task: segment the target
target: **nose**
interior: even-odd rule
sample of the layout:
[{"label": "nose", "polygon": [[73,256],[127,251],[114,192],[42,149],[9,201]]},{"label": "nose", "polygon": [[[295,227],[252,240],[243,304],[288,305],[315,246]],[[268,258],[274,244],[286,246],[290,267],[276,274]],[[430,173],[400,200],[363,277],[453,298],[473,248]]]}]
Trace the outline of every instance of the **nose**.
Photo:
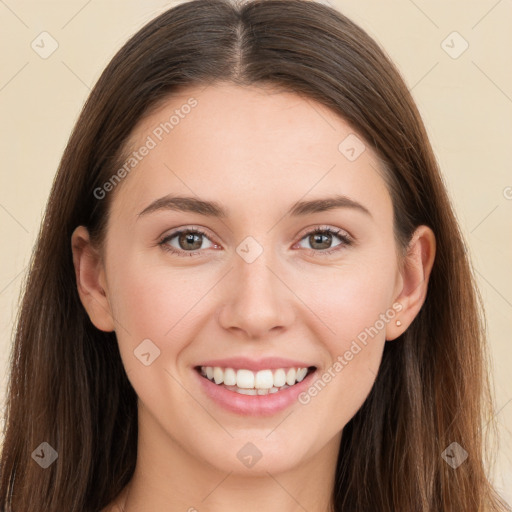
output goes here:
[{"label": "nose", "polygon": [[288,328],[294,322],[293,293],[287,285],[283,275],[267,255],[271,251],[265,251],[254,261],[250,263],[235,255],[234,267],[224,281],[224,291],[218,317],[221,327],[247,339],[262,339],[272,335],[276,335]]}]

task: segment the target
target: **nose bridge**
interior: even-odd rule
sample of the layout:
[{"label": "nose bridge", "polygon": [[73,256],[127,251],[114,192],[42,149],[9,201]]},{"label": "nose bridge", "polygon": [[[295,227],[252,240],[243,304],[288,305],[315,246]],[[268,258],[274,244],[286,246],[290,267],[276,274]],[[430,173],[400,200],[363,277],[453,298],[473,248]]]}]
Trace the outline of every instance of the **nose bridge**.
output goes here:
[{"label": "nose bridge", "polygon": [[224,328],[237,328],[243,330],[250,336],[262,336],[268,331],[277,327],[283,327],[290,323],[292,318],[292,308],[285,286],[278,276],[278,265],[276,260],[275,253],[270,245],[270,236],[259,240],[249,235],[237,246],[234,258],[234,267],[230,275],[230,282],[220,317],[221,322]]},{"label": "nose bridge", "polygon": [[260,236],[261,243],[253,237],[249,236],[240,243],[236,250],[238,258],[235,258],[235,274],[238,302],[248,300],[251,302],[255,301],[262,312],[265,309],[261,306],[268,306],[276,300],[277,287],[281,285],[274,274],[270,269],[275,267],[275,261],[274,252],[270,246],[270,237],[266,237],[264,241]]},{"label": "nose bridge", "polygon": [[[243,294],[243,295],[248,296],[264,294],[272,297],[266,297],[267,301],[275,295],[276,279],[275,275],[270,270],[273,266],[274,259],[272,254],[272,250],[268,247],[262,250],[260,254],[255,254],[256,249],[250,246],[247,252],[247,244],[245,244],[246,253],[242,256],[239,255],[238,260],[235,264],[235,270],[236,278]],[[240,246],[240,250],[245,246]]]}]

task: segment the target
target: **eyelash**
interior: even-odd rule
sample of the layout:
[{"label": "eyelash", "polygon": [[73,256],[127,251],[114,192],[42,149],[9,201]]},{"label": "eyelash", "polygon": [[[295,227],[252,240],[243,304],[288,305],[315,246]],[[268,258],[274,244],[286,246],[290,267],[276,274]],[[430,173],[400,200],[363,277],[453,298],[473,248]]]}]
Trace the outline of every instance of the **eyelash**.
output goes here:
[{"label": "eyelash", "polygon": [[[299,242],[309,236],[317,234],[329,234],[334,235],[340,239],[342,243],[330,249],[322,250],[306,249],[310,255],[318,255],[327,256],[340,250],[344,247],[353,245],[353,240],[340,229],[335,229],[328,227],[319,226],[303,235]],[[208,234],[198,228],[188,228],[177,231],[166,236],[159,241],[158,244],[164,250],[182,257],[191,256],[200,254],[200,251],[195,251],[197,252],[178,250],[167,243],[175,237],[185,233],[199,234],[209,239]]]}]

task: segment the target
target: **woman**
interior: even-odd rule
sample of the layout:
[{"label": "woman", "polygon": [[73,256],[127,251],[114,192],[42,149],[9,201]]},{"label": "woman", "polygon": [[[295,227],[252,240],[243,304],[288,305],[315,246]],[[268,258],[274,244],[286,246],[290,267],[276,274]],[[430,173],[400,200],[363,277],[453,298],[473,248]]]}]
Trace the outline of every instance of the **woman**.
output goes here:
[{"label": "woman", "polygon": [[175,6],[145,26],[113,58],[90,95],[67,146],[53,186],[26,287],[17,327],[6,414],[6,435],[1,459],[0,506],[4,511],[90,511],[195,510],[424,511],[509,511],[486,477],[484,427],[494,426],[485,355],[485,338],[478,295],[462,238],[420,116],[399,73],[375,42],[350,20],[327,6],[302,0],[259,0],[236,4],[223,0],[196,0]]}]

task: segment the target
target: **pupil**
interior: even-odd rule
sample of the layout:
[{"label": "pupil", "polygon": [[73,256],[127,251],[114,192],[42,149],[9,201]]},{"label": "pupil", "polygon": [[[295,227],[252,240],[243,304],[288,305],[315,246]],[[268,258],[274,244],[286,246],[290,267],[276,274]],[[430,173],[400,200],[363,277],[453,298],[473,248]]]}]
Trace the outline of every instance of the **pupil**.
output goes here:
[{"label": "pupil", "polygon": [[[312,235],[313,239],[312,247],[314,247],[314,244],[318,242],[320,245],[319,249],[325,249],[329,248],[331,235],[327,234],[317,234],[319,233]],[[322,237],[325,237],[326,241],[322,242]]]},{"label": "pupil", "polygon": [[189,246],[188,249],[200,249],[201,245],[201,243],[200,239],[201,235],[200,234],[192,233],[187,233],[189,234],[184,234],[180,235],[179,239],[180,245],[184,249],[183,245],[188,244],[194,244],[194,240],[196,243],[196,245],[192,247]]}]

